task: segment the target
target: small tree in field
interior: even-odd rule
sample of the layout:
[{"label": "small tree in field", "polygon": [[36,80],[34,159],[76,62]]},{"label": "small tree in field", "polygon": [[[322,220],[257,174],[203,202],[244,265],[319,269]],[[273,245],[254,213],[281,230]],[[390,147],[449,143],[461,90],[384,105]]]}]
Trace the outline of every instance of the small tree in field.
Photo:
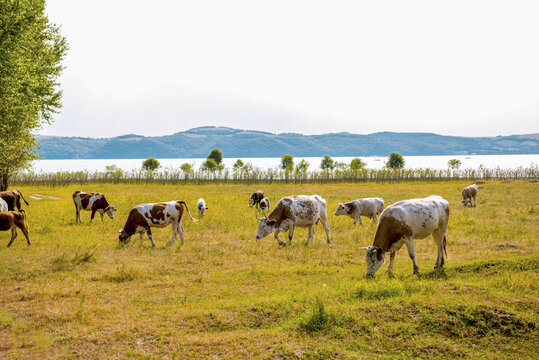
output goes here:
[{"label": "small tree in field", "polygon": [[294,157],[291,155],[290,154],[286,154],[281,157],[281,169],[283,169],[288,175],[294,168]]},{"label": "small tree in field", "polygon": [[186,180],[193,171],[193,166],[189,163],[185,163],[181,165],[180,168],[184,174]]},{"label": "small tree in field", "polygon": [[305,159],[302,159],[296,166],[295,171],[296,175],[303,176],[304,178],[310,165]]},{"label": "small tree in field", "polygon": [[448,162],[448,168],[452,170],[458,170],[462,164],[460,160],[456,159],[450,159]]},{"label": "small tree in field", "polygon": [[147,171],[154,171],[160,167],[161,166],[158,160],[152,157],[149,158],[143,161],[142,166],[143,169]]},{"label": "small tree in field", "polygon": [[201,167],[203,171],[205,171],[213,173],[219,169],[219,166],[214,159],[210,158],[208,158],[202,165]]},{"label": "small tree in field", "polygon": [[357,158],[352,159],[350,163],[350,169],[353,171],[358,171],[364,168],[365,168],[366,164],[365,162],[360,159],[361,158],[355,157]]},{"label": "small tree in field", "polygon": [[404,167],[405,161],[402,155],[398,153],[394,152],[393,152],[389,155],[387,163],[386,161],[386,167],[392,169],[400,169]]},{"label": "small tree in field", "polygon": [[332,172],[335,167],[335,163],[333,159],[328,155],[324,155],[323,160],[322,158],[320,167],[323,171]]},{"label": "small tree in field", "polygon": [[222,151],[216,148],[214,149],[213,149],[207,157],[208,161],[209,159],[213,159],[217,165],[219,165],[221,164],[223,159],[223,155]]}]

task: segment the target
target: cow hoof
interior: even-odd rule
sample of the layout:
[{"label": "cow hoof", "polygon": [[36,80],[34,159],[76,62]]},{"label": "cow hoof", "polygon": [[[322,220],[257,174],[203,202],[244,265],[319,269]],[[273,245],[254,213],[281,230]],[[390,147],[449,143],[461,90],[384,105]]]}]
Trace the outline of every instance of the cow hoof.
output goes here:
[{"label": "cow hoof", "polygon": [[280,241],[277,243],[281,246],[286,246],[286,244],[284,242]]}]

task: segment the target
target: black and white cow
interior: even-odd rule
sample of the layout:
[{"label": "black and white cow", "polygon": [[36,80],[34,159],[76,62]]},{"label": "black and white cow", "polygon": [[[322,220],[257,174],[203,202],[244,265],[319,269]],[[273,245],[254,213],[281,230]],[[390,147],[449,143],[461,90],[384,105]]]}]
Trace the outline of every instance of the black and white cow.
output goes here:
[{"label": "black and white cow", "polygon": [[413,274],[419,273],[419,267],[416,261],[414,239],[423,239],[432,234],[437,246],[438,254],[434,269],[444,267],[444,254],[446,246],[446,232],[449,216],[449,203],[440,196],[432,195],[425,198],[405,200],[389,206],[382,212],[373,245],[363,248],[366,252],[367,274],[372,276],[383,264],[386,252],[390,252],[390,261],[387,271],[392,272],[395,254],[402,246],[406,245],[409,255],[413,262]]},{"label": "black and white cow", "polygon": [[280,245],[286,244],[281,241],[278,234],[282,232],[288,231],[289,243],[291,245],[295,227],[309,227],[309,233],[305,244],[307,246],[314,234],[314,225],[321,221],[327,235],[327,243],[330,243],[330,230],[327,218],[327,208],[326,201],[318,195],[306,196],[306,194],[281,198],[269,216],[262,218],[256,218],[260,220],[258,227],[258,231],[256,235],[256,239],[261,239],[267,236],[272,232]]},{"label": "black and white cow", "polygon": [[155,242],[151,231],[151,227],[155,227],[162,228],[171,225],[173,234],[169,246],[174,243],[177,233],[180,233],[181,244],[184,244],[184,230],[182,226],[183,210],[184,205],[190,218],[195,222],[197,221],[191,214],[185,201],[171,201],[163,203],[153,203],[137,205],[132,209],[124,226],[119,232],[119,244],[129,244],[132,235],[139,233],[140,237],[141,243],[146,232],[154,248]]},{"label": "black and white cow", "polygon": [[259,190],[252,194],[252,195],[249,201],[250,208],[251,207],[256,206],[257,210],[260,202],[264,197],[264,192],[261,190]]},{"label": "black and white cow", "polygon": [[200,198],[199,200],[198,198],[197,204],[198,214],[199,218],[203,218],[205,214],[206,210],[208,210],[208,207],[207,207],[204,199]]},{"label": "black and white cow", "polygon": [[101,215],[102,222],[104,223],[104,216],[105,212],[111,219],[114,219],[114,213],[116,210],[115,206],[109,204],[105,197],[102,193],[92,193],[77,191],[73,195],[73,199],[76,209],[76,222],[81,222],[80,212],[82,208],[82,210],[91,211],[91,217],[90,224],[94,218],[96,211]]}]

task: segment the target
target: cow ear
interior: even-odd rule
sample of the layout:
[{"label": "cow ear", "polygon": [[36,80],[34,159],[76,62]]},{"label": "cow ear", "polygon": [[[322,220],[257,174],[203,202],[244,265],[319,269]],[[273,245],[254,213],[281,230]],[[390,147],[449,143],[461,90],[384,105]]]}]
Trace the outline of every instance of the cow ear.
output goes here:
[{"label": "cow ear", "polygon": [[376,252],[377,258],[378,261],[382,261],[383,257],[383,252],[382,248],[377,248]]},{"label": "cow ear", "polygon": [[274,226],[276,224],[276,220],[267,220],[267,224],[271,226]]}]

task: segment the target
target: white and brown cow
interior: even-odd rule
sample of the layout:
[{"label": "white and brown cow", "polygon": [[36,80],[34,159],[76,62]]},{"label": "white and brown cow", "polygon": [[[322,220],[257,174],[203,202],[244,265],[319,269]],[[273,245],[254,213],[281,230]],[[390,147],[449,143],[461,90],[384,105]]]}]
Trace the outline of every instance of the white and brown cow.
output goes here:
[{"label": "white and brown cow", "polygon": [[18,211],[6,211],[0,212],[0,231],[6,231],[11,230],[12,234],[11,238],[7,246],[11,246],[14,240],[17,236],[17,228],[21,229],[26,238],[28,246],[31,244],[29,238],[28,231],[28,227],[25,210],[20,210]]},{"label": "white and brown cow", "polygon": [[344,203],[339,203],[337,209],[335,213],[336,216],[342,215],[346,215],[354,220],[354,227],[356,227],[358,220],[362,227],[366,226],[362,223],[361,215],[372,219],[372,224],[375,224],[379,215],[380,215],[384,208],[384,200],[381,198],[362,198],[350,202]]},{"label": "white and brown cow", "polygon": [[12,190],[0,192],[0,198],[4,200],[7,204],[9,212],[10,211],[15,210],[16,207],[18,211],[21,209],[21,204],[20,200],[22,199],[26,204],[26,205],[30,205],[29,204],[25,199],[20,191],[16,189],[15,189],[13,190]]},{"label": "white and brown cow", "polygon": [[327,243],[330,243],[330,230],[327,219],[327,208],[326,201],[318,195],[306,196],[306,194],[281,198],[269,216],[262,218],[256,218],[260,220],[258,227],[258,231],[256,235],[256,239],[261,239],[267,236],[272,232],[280,245],[286,244],[281,241],[278,234],[282,232],[288,231],[289,243],[291,245],[295,227],[309,227],[308,237],[305,243],[307,246],[314,233],[314,225],[321,221],[327,235]]},{"label": "white and brown cow", "polygon": [[250,208],[251,207],[256,206],[257,210],[261,200],[264,198],[264,194],[263,190],[259,190],[252,194],[252,195],[249,201]]},{"label": "white and brown cow", "polygon": [[9,209],[7,204],[1,197],[0,200],[0,212],[4,211],[8,211]]},{"label": "white and brown cow", "polygon": [[100,213],[102,222],[104,223],[104,216],[105,212],[111,219],[114,219],[114,212],[118,210],[116,210],[115,206],[109,204],[105,197],[102,193],[94,193],[88,192],[76,191],[73,195],[73,199],[76,209],[76,222],[81,222],[80,212],[82,208],[82,210],[91,211],[91,217],[90,224],[94,218],[96,212]]},{"label": "white and brown cow", "polygon": [[154,203],[137,205],[132,209],[124,226],[119,232],[119,244],[129,244],[132,235],[139,233],[140,237],[141,243],[146,232],[154,248],[155,242],[151,231],[151,227],[155,227],[162,228],[172,224],[173,235],[169,245],[174,243],[177,233],[180,233],[181,244],[184,244],[184,230],[182,226],[182,220],[184,211],[183,208],[184,205],[190,218],[195,222],[197,221],[191,214],[185,202],[176,200],[164,203]]},{"label": "white and brown cow", "polygon": [[468,186],[463,189],[462,194],[463,199],[462,201],[463,205],[467,207],[469,202],[470,207],[471,205],[472,207],[472,198],[474,203],[473,205],[475,208],[476,204],[476,199],[479,188],[476,184],[473,184]]},{"label": "white and brown cow", "polygon": [[449,216],[449,205],[447,201],[439,196],[432,195],[426,198],[405,200],[396,203],[388,207],[382,212],[373,245],[361,249],[366,250],[367,275],[374,275],[384,261],[386,252],[390,252],[390,262],[387,270],[391,273],[396,252],[405,244],[408,250],[409,255],[413,262],[413,274],[419,273],[419,267],[416,261],[415,254],[414,239],[422,239],[432,234],[437,246],[438,254],[434,269],[444,266],[444,254],[446,246],[446,232]]},{"label": "white and brown cow", "polygon": [[270,210],[270,200],[268,197],[264,197],[260,202],[258,208],[258,210],[265,212]]},{"label": "white and brown cow", "polygon": [[207,207],[204,199],[200,198],[199,200],[198,198],[197,204],[198,214],[199,218],[203,218],[205,214],[205,211],[208,210],[208,207]]}]

